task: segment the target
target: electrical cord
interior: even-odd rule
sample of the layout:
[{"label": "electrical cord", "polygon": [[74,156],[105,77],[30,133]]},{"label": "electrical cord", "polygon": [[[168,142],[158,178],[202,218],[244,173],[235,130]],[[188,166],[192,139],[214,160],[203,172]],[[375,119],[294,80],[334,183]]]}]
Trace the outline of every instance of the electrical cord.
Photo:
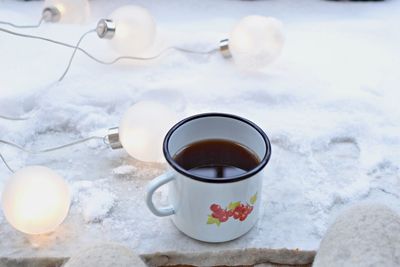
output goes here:
[{"label": "electrical cord", "polygon": [[[137,60],[152,60],[158,58],[167,51],[172,49],[178,51],[185,53],[197,54],[201,54],[204,55],[213,53],[217,51],[217,49],[215,49],[208,51],[196,51],[188,49],[177,47],[169,47],[154,56],[148,57],[138,57],[124,56],[118,57],[113,60],[108,62],[106,61],[100,60],[90,55],[90,56],[89,57],[101,64],[110,65],[124,59]],[[86,51],[79,47],[79,46],[83,40],[87,35],[91,33],[96,32],[96,29],[92,29],[82,35],[78,41],[71,56],[68,64],[64,72],[58,81],[62,81],[68,72],[71,66],[73,59],[74,58],[77,51],[80,50],[86,52],[85,54],[89,55]]]},{"label": "electrical cord", "polygon": [[51,152],[69,147],[73,146],[92,140],[103,140],[104,143],[107,144],[106,140],[107,136],[100,137],[98,136],[92,136],[90,137],[84,138],[73,142],[58,146],[44,149],[40,150],[29,150],[17,144],[4,140],[0,140],[0,143],[16,148],[26,153],[33,154],[39,154],[44,153]]},{"label": "electrical cord", "polygon": [[0,154],[0,158],[8,170],[13,173],[15,172],[9,165],[1,153]]},{"label": "electrical cord", "polygon": [[30,118],[28,117],[11,117],[3,115],[0,114],[0,119],[15,121],[20,121],[27,120]]},{"label": "electrical cord", "polygon": [[[108,141],[107,140],[107,136],[102,137],[98,136],[93,136],[85,138],[84,138],[73,142],[58,146],[35,151],[33,150],[29,150],[17,144],[4,140],[0,140],[0,143],[7,145],[20,150],[26,153],[33,154],[38,154],[51,152],[62,149],[80,144],[86,142],[90,140],[98,140],[102,139],[105,144],[109,145]],[[0,152],[0,158],[1,160],[9,171],[13,173],[16,172],[10,166],[7,161]]]},{"label": "electrical cord", "polygon": [[91,33],[96,32],[96,29],[92,29],[83,34],[78,41],[71,56],[69,60],[69,62],[65,70],[61,76],[58,80],[59,82],[62,81],[68,72],[70,68],[74,57],[79,48],[80,43],[81,43],[86,36]]},{"label": "electrical cord", "polygon": [[9,22],[4,21],[0,21],[0,24],[10,26],[16,28],[24,29],[29,28],[39,28],[44,20],[43,16],[38,22],[37,24],[31,25],[19,25]]},{"label": "electrical cord", "polygon": [[[146,57],[124,56],[120,56],[108,61],[100,59],[94,56],[84,49],[78,46],[81,42],[84,37],[89,33],[95,30],[91,30],[82,35],[79,40],[77,45],[73,45],[63,42],[48,38],[40,36],[20,33],[9,30],[8,29],[0,28],[0,32],[4,32],[15,36],[45,41],[66,47],[74,49],[74,52],[70,59],[70,63],[68,65],[72,65],[72,60],[76,53],[75,49],[83,53],[90,58],[98,63],[105,65],[111,65],[116,63],[122,60],[139,60],[137,61],[146,60],[153,60],[158,58],[168,51],[171,50],[175,50],[183,53],[203,55],[210,55],[214,53],[218,52],[219,49],[215,48],[207,51],[198,51],[179,47],[173,46],[167,48],[163,50],[154,56]],[[64,74],[59,80],[60,80],[66,76]],[[69,66],[67,69],[71,68]]]}]

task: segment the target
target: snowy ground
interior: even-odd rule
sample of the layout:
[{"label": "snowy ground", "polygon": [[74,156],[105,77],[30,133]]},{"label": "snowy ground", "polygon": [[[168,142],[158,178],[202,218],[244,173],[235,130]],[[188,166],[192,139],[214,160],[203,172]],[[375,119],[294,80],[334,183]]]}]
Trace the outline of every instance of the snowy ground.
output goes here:
[{"label": "snowy ground", "polygon": [[[82,247],[95,242],[106,241],[122,242],[142,253],[172,251],[187,252],[249,247],[316,249],[327,227],[339,211],[350,204],[361,200],[380,201],[400,210],[400,116],[399,101],[400,36],[398,32],[400,1],[343,3],[317,0],[221,1],[209,0],[132,1],[122,0],[115,1],[91,0],[92,18],[88,25],[46,25],[36,30],[19,30],[75,43],[81,34],[94,26],[99,19],[124,3],[138,3],[148,8],[157,20],[159,33],[156,50],[171,45],[207,50],[214,47],[222,37],[226,37],[233,24],[244,15],[256,13],[276,17],[284,22],[286,42],[283,54],[276,63],[257,73],[244,72],[217,55],[209,57],[195,56],[172,52],[151,63],[126,63],[102,67],[79,53],[70,73],[63,82],[57,83],[71,53],[70,49],[38,41],[18,38],[0,32],[0,114],[12,116],[32,116],[28,121],[16,122],[0,120],[0,139],[9,140],[33,149],[51,146],[88,136],[118,124],[121,116],[128,107],[144,98],[156,98],[169,104],[184,116],[207,111],[233,112],[257,122],[270,135],[273,145],[273,154],[264,179],[262,214],[258,224],[249,234],[235,241],[218,245],[200,243],[180,234],[168,219],[155,217],[147,209],[143,200],[145,184],[165,169],[163,164],[146,164],[133,160],[123,151],[112,151],[99,141],[45,155],[28,155],[5,146],[0,147],[2,153],[16,169],[26,165],[39,164],[53,168],[66,178],[74,192],[71,212],[65,223],[54,234],[38,237],[28,237],[12,229],[0,213],[0,256],[68,256]],[[0,0],[0,19],[21,23],[36,21],[41,11],[41,2]],[[99,57],[109,59],[115,56],[108,46],[92,35],[82,45]],[[10,174],[5,167],[0,167],[0,188]],[[161,202],[167,203],[166,191],[162,190],[157,196]]]}]

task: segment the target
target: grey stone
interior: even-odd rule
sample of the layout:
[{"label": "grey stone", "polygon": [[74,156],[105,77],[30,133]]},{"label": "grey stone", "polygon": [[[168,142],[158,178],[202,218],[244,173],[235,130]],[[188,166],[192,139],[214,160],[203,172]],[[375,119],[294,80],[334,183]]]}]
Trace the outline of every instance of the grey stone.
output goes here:
[{"label": "grey stone", "polygon": [[344,266],[354,267],[383,266],[388,267],[400,266],[400,216],[390,209],[385,206],[376,204],[359,204],[342,213],[328,230],[322,241],[313,265],[315,267],[331,267]]},{"label": "grey stone", "polygon": [[262,264],[257,264],[252,267],[307,267],[311,266],[311,264],[305,265],[286,265],[285,263],[285,265],[269,263],[260,263]]},{"label": "grey stone", "polygon": [[66,258],[51,258],[41,257],[39,258],[33,257],[31,258],[0,258],[0,267],[53,267],[59,267],[63,265],[68,259]]},{"label": "grey stone", "polygon": [[144,267],[146,266],[139,256],[137,255],[131,250],[124,246],[119,245],[115,244],[101,244],[89,248],[71,257],[69,261],[63,267],[83,267],[81,266],[90,267],[133,267],[131,266],[140,267]]},{"label": "grey stone", "polygon": [[280,249],[248,248],[246,249],[241,249],[227,250],[217,249],[213,252],[200,253],[196,252],[188,253],[176,253],[178,252],[161,253],[142,255],[147,265],[152,267],[161,266],[189,265],[200,266],[250,266],[263,263],[280,266],[310,266],[315,256],[315,251],[305,251],[284,249]]}]

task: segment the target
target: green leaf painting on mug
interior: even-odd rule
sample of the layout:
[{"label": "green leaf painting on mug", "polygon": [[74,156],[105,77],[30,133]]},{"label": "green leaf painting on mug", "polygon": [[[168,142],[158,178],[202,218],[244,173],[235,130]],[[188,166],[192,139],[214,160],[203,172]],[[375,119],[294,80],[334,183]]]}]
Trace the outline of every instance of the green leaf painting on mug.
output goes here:
[{"label": "green leaf painting on mug", "polygon": [[257,193],[253,195],[250,199],[250,203],[253,205],[254,205],[257,199]]},{"label": "green leaf painting on mug", "polygon": [[217,224],[217,226],[220,226],[221,223],[219,219],[218,221],[218,219],[213,217],[209,215],[208,217],[207,224]]},{"label": "green leaf painting on mug", "polygon": [[228,206],[228,210],[233,210],[238,206],[240,205],[240,201],[236,201],[238,202],[231,202]]}]

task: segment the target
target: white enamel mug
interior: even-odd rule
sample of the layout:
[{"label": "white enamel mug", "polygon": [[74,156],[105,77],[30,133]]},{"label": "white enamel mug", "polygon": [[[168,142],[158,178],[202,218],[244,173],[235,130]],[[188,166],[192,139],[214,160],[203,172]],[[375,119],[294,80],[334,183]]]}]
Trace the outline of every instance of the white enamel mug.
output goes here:
[{"label": "white enamel mug", "polygon": [[[241,236],[249,231],[255,224],[258,219],[262,186],[263,170],[270,158],[271,152],[270,140],[260,127],[248,120],[234,115],[218,113],[207,113],[193,116],[185,119],[175,125],[167,134],[164,140],[163,149],[164,155],[169,165],[168,171],[150,182],[147,189],[146,201],[150,210],[157,216],[171,216],[174,223],[180,231],[197,240],[209,242],[222,242],[232,240]],[[219,139],[233,141],[246,147],[256,154],[260,160],[258,166],[244,174],[236,176],[223,178],[209,178],[196,175],[178,165],[174,160],[175,154],[192,143],[210,139]],[[171,206],[163,207],[157,207],[153,201],[153,194],[158,188],[168,183],[169,187],[168,198]]]}]

